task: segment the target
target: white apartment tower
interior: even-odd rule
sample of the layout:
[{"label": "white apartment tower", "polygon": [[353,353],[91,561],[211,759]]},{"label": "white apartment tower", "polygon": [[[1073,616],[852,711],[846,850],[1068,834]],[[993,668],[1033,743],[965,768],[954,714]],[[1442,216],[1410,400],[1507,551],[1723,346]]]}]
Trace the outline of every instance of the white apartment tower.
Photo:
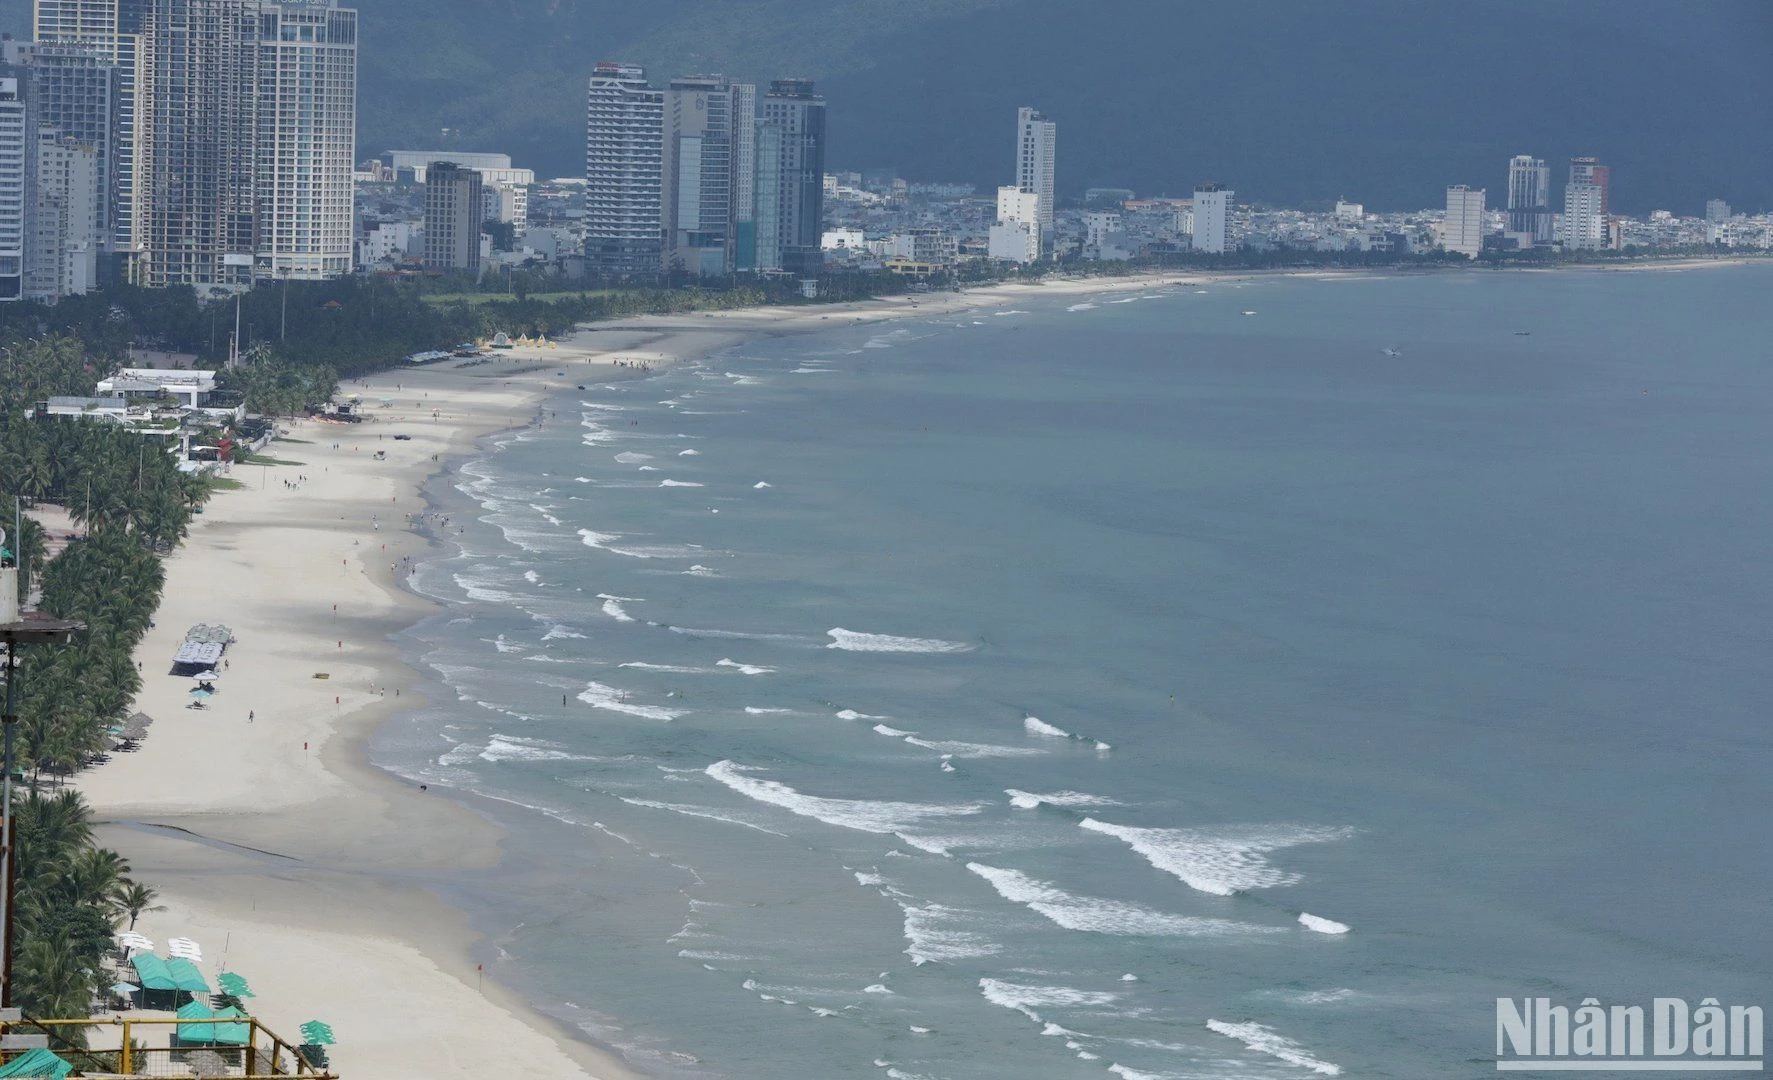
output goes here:
[{"label": "white apartment tower", "polygon": [[255,279],[336,277],[350,271],[352,254],[351,178],[355,133],[356,12],[328,0],[150,0],[140,38],[136,189],[137,281],[152,287],[187,284],[204,290],[248,288]]},{"label": "white apartment tower", "polygon": [[591,271],[614,275],[654,275],[660,270],[663,244],[663,157],[665,92],[649,87],[644,69],[634,65],[599,61],[589,81],[587,105],[587,181],[585,227],[585,254]]},{"label": "white apartment tower", "polygon": [[1550,170],[1545,161],[1526,155],[1512,157],[1509,164],[1508,209],[1507,231],[1521,239],[1523,246],[1550,244],[1554,238],[1554,219],[1550,205]]},{"label": "white apartment tower", "polygon": [[102,147],[106,174],[102,181],[108,192],[107,216],[113,250],[130,252],[140,240],[133,227],[138,205],[135,190],[138,169],[137,132],[141,106],[138,93],[141,33],[151,0],[35,0],[33,33],[39,52],[52,45],[84,46],[109,63],[113,71],[113,121],[102,141],[96,131],[58,123],[66,134]]},{"label": "white apartment tower", "polygon": [[1444,250],[1461,254],[1475,260],[1482,250],[1486,191],[1482,189],[1471,189],[1465,185],[1456,185],[1447,188],[1443,243]]},{"label": "white apartment tower", "polygon": [[0,302],[14,302],[23,299],[26,246],[25,210],[27,194],[27,174],[30,150],[27,137],[26,94],[21,68],[0,63]]},{"label": "white apartment tower", "polygon": [[1209,183],[1197,186],[1193,200],[1193,247],[1195,251],[1221,255],[1231,248],[1231,221],[1235,192],[1218,184]]},{"label": "white apartment tower", "polygon": [[1056,125],[1034,108],[1023,107],[1018,110],[1016,187],[1021,192],[1036,195],[1038,203],[1038,224],[1042,251],[1050,250],[1054,218]]},{"label": "white apartment tower", "polygon": [[67,296],[82,295],[97,287],[99,256],[106,246],[104,193],[99,180],[103,173],[99,148],[46,127],[39,127],[31,188],[25,294],[28,299],[54,303]]},{"label": "white apartment tower", "polygon": [[1610,246],[1611,236],[1610,207],[1610,169],[1594,157],[1572,158],[1565,194],[1561,239],[1566,250],[1600,250]]},{"label": "white apartment tower", "polygon": [[257,109],[255,149],[258,223],[253,275],[259,280],[322,280],[347,275],[352,269],[354,223],[352,178],[356,133],[357,12],[327,0],[258,0],[251,11],[257,26]]},{"label": "white apartment tower", "polygon": [[988,254],[990,258],[1025,264],[1037,261],[1042,254],[1039,197],[1036,193],[1022,191],[1018,186],[999,187],[997,194],[997,222],[989,229]]}]

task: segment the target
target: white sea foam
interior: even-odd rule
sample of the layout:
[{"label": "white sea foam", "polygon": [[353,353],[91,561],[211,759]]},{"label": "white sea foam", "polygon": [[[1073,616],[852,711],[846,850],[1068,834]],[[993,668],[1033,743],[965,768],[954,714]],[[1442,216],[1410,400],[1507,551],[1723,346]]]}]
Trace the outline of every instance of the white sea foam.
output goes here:
[{"label": "white sea foam", "polygon": [[634,622],[633,617],[628,614],[622,606],[623,602],[643,602],[641,598],[622,597],[609,594],[597,594],[597,598],[603,601],[602,610],[607,616],[623,622]]},{"label": "white sea foam", "polygon": [[867,886],[880,886],[886,884],[887,880],[883,875],[877,873],[862,871],[855,871],[854,875],[859,885]]},{"label": "white sea foam", "polygon": [[486,747],[477,754],[480,759],[490,762],[516,761],[579,760],[589,760],[582,756],[567,752],[560,744],[499,734],[494,734]]},{"label": "white sea foam", "polygon": [[569,639],[582,639],[586,636],[581,634],[562,624],[555,624],[543,636],[542,640]]},{"label": "white sea foam", "polygon": [[952,653],[969,651],[975,647],[966,643],[934,639],[928,639],[856,632],[841,628],[833,628],[826,633],[834,640],[825,647],[839,650],[867,652],[918,653]]},{"label": "white sea foam", "polygon": [[771,488],[773,485],[767,482],[761,481],[753,485],[754,489],[759,489],[759,490]]},{"label": "white sea foam", "polygon": [[1348,925],[1328,919],[1302,912],[1297,919],[1299,923],[1308,929],[1319,933],[1333,935],[1341,935],[1349,933],[1351,929]]},{"label": "white sea foam", "polygon": [[1098,305],[1088,302],[1083,302],[1066,307],[1068,312],[1076,312],[1095,309]]},{"label": "white sea foam", "polygon": [[625,451],[614,455],[614,461],[623,464],[640,464],[653,459],[653,455],[634,451]]},{"label": "white sea foam", "polygon": [[486,603],[507,603],[517,599],[513,594],[503,590],[491,588],[492,579],[483,577],[475,577],[461,573],[454,573],[453,578],[455,583],[469,599]]},{"label": "white sea foam", "polygon": [[537,504],[530,504],[533,509],[551,524],[558,526],[562,524],[560,520],[552,515],[547,508]]},{"label": "white sea foam", "polygon": [[736,669],[740,674],[750,676],[757,676],[775,673],[776,669],[763,666],[747,664],[724,658],[716,662],[718,667],[722,667]]},{"label": "white sea foam", "polygon": [[656,664],[645,662],[636,661],[621,663],[619,667],[639,670],[679,674],[716,674],[715,669],[690,666],[661,664]]},{"label": "white sea foam", "polygon": [[686,571],[681,572],[684,576],[715,577],[719,576],[718,572],[709,567],[698,565],[694,565]]},{"label": "white sea foam", "polygon": [[532,584],[540,584],[540,578],[538,573],[533,570],[525,570],[523,577]]},{"label": "white sea foam", "polygon": [[883,984],[876,983],[868,986],[863,989],[862,993],[881,995],[891,995],[895,993]]},{"label": "white sea foam", "polygon": [[1034,809],[1043,804],[1065,808],[1107,807],[1121,805],[1116,799],[1067,790],[1053,793],[1034,793],[1013,789],[1005,789],[1012,806],[1022,809]]},{"label": "white sea foam", "polygon": [[701,452],[693,448],[680,451],[678,456],[700,456]]},{"label": "white sea foam", "polygon": [[909,744],[934,751],[946,757],[979,758],[988,757],[1012,757],[1039,756],[1044,751],[1026,747],[1017,747],[950,740],[930,740],[914,737],[908,737],[903,740]]},{"label": "white sea foam", "polygon": [[785,708],[777,708],[746,706],[744,712],[751,715],[786,715],[793,714],[796,710]]},{"label": "white sea foam", "polygon": [[884,724],[875,724],[872,729],[877,733],[888,737],[897,738],[902,738],[915,735],[917,733],[909,731],[893,728]]},{"label": "white sea foam", "polygon": [[1255,1022],[1231,1023],[1214,1019],[1207,1022],[1207,1027],[1214,1032],[1238,1040],[1251,1050],[1274,1057],[1289,1064],[1312,1070],[1322,1075],[1335,1076],[1342,1072],[1339,1066],[1310,1056],[1298,1043],[1280,1036],[1274,1030]]},{"label": "white sea foam", "polygon": [[864,714],[852,709],[844,709],[835,714],[837,718],[850,721],[861,720],[879,720],[886,719],[886,717],[874,716],[868,714]]},{"label": "white sea foam", "polygon": [[988,881],[1004,899],[1027,906],[1065,929],[1115,935],[1215,936],[1219,935],[1274,932],[1272,928],[1220,919],[1173,915],[1135,904],[1074,894],[1016,871],[968,862],[968,869]]},{"label": "white sea foam", "polygon": [[920,906],[901,904],[904,917],[903,933],[909,944],[903,951],[916,965],[990,956],[1001,952],[1001,946],[969,927],[972,919],[966,911],[932,903]]},{"label": "white sea foam", "polygon": [[653,559],[697,558],[709,554],[706,550],[696,545],[668,546],[615,546],[623,537],[619,534],[602,533],[582,528],[578,532],[585,546],[632,558]]},{"label": "white sea foam", "polygon": [[1098,1008],[1111,1005],[1119,998],[1116,994],[1063,987],[1020,984],[991,978],[980,978],[979,985],[983,996],[991,1003],[1020,1012],[1038,1023],[1044,1023],[1035,1009],[1048,1007],[1091,1007]]},{"label": "white sea foam", "polygon": [[665,810],[687,816],[702,818],[740,826],[777,836],[786,835],[739,818],[724,814],[709,808],[627,797],[618,797],[625,803],[637,806]]},{"label": "white sea foam", "polygon": [[1115,825],[1087,817],[1079,824],[1085,829],[1120,838],[1157,868],[1173,875],[1194,889],[1215,895],[1232,895],[1239,891],[1293,885],[1302,877],[1276,867],[1264,857],[1270,852],[1302,844],[1327,842],[1349,838],[1355,830],[1347,828],[1291,825],[1231,826],[1215,830],[1146,828]]},{"label": "white sea foam", "polygon": [[1072,738],[1072,734],[1053,725],[1032,716],[1027,716],[1024,721],[1024,726],[1028,734],[1037,736],[1067,739]]},{"label": "white sea foam", "polygon": [[660,482],[659,487],[664,488],[700,488],[706,486],[702,483],[696,482],[688,482],[671,479],[665,479]]},{"label": "white sea foam", "polygon": [[500,634],[492,642],[498,652],[502,654],[513,653],[520,653],[524,651],[523,646],[507,641],[504,635]]},{"label": "white sea foam", "polygon": [[942,760],[940,767],[941,771],[951,773],[955,771],[955,767],[948,760]]},{"label": "white sea foam", "polygon": [[661,707],[637,704],[627,700],[623,691],[597,682],[590,682],[586,690],[578,694],[578,699],[595,708],[651,720],[670,721],[684,714],[684,710],[674,710]]},{"label": "white sea foam", "polygon": [[1120,1064],[1116,1063],[1110,1065],[1107,1071],[1120,1077],[1124,1080],[1177,1080],[1177,1078],[1135,1070]]},{"label": "white sea foam", "polygon": [[984,808],[979,804],[927,804],[877,800],[824,798],[805,794],[783,783],[750,776],[748,770],[729,760],[723,760],[707,767],[706,774],[743,795],[834,826],[881,834],[894,834],[929,821],[977,813]]}]

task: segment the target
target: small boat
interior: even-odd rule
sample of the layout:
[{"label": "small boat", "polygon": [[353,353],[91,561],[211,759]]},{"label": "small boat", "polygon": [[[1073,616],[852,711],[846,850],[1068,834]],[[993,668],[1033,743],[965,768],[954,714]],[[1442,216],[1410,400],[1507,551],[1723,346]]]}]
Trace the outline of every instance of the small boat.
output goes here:
[{"label": "small boat", "polygon": [[1400,350],[1393,346],[1388,346],[1381,351],[1385,356],[1392,357],[1400,357],[1402,354]]},{"label": "small boat", "polygon": [[1513,332],[1515,336],[1531,336],[1531,330],[1518,330]]}]

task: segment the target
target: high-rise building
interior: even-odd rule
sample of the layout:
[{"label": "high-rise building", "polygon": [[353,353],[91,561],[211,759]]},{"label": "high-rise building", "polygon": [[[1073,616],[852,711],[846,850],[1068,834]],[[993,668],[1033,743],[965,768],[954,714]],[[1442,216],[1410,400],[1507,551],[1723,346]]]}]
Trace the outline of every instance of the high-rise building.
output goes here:
[{"label": "high-rise building", "polygon": [[782,164],[782,129],[779,124],[760,119],[756,122],[754,141],[755,152],[753,222],[739,224],[737,268],[749,270],[781,270]]},{"label": "high-rise building", "polygon": [[[137,131],[142,107],[139,97],[140,37],[151,0],[35,0],[34,34],[39,52],[52,45],[77,45],[92,50],[112,63],[113,126],[103,140],[108,223],[113,235],[111,246],[117,252],[132,252],[140,241],[134,225],[138,204],[135,189],[139,168]],[[84,127],[62,126],[63,133],[100,146],[98,134]]]},{"label": "high-rise building", "polygon": [[[98,168],[98,187],[105,202],[100,206],[101,228],[111,229],[117,213],[127,211],[112,179],[118,172],[113,153],[119,128],[116,63],[107,51],[92,44],[33,44],[20,49],[20,59],[27,72],[27,94],[31,104],[32,122],[38,130],[51,129],[58,138],[72,138],[89,147],[94,154],[93,162]],[[127,234],[120,238],[107,234],[101,249],[127,250]]]},{"label": "high-rise building", "polygon": [[257,0],[250,11],[257,26],[257,108],[255,149],[258,222],[254,275],[259,280],[321,280],[347,275],[352,268],[354,231],[353,181],[356,128],[357,11],[337,6],[336,0]]},{"label": "high-rise building", "polygon": [[[775,249],[780,270],[803,275],[817,274],[824,267],[822,250],[826,108],[824,99],[814,92],[814,84],[806,79],[773,80],[761,103],[760,124],[777,128],[777,211]],[[760,236],[760,251],[765,243]]]},{"label": "high-rise building", "polygon": [[0,63],[0,302],[20,301],[23,297],[26,239],[25,216],[30,148],[27,138],[28,119],[25,72],[22,67]]},{"label": "high-rise building", "polygon": [[1728,221],[1732,215],[1732,209],[1726,201],[1719,199],[1709,199],[1705,204],[1705,220],[1709,223],[1715,224]]},{"label": "high-rise building", "polygon": [[449,162],[433,162],[426,169],[424,228],[424,267],[433,271],[475,271],[479,269],[483,215],[483,181],[480,172]]},{"label": "high-rise building", "polygon": [[584,250],[589,268],[596,272],[617,275],[652,275],[660,271],[663,243],[663,157],[665,92],[649,87],[643,67],[600,61],[589,80],[587,108],[587,179]]},{"label": "high-rise building", "polygon": [[54,304],[64,297],[84,294],[97,287],[101,254],[107,245],[105,202],[100,180],[103,156],[98,147],[39,125],[30,185],[25,285],[25,298]]},{"label": "high-rise building", "polygon": [[1032,107],[1023,107],[1018,110],[1016,186],[1022,192],[1036,195],[1038,202],[1038,222],[1043,253],[1051,248],[1054,218],[1056,125]]},{"label": "high-rise building", "polygon": [[1508,209],[1507,232],[1514,234],[1523,242],[1523,246],[1549,244],[1554,240],[1554,217],[1550,205],[1550,169],[1544,160],[1525,155],[1512,157],[1509,164]]},{"label": "high-rise building", "polygon": [[1193,250],[1221,255],[1231,248],[1231,220],[1236,192],[1215,183],[1197,185],[1193,200]]},{"label": "high-rise building", "polygon": [[1039,197],[1037,193],[1024,191],[1018,186],[1002,186],[997,191],[997,222],[990,228],[988,240],[988,257],[1023,264],[1037,262],[1042,253]]},{"label": "high-rise building", "polygon": [[203,289],[234,289],[285,276],[319,279],[349,272],[352,254],[351,176],[355,134],[356,12],[331,0],[150,0],[141,30],[136,143],[138,282],[151,286],[187,284]]},{"label": "high-rise building", "polygon": [[1444,223],[1443,249],[1447,251],[1462,254],[1471,259],[1477,258],[1482,249],[1486,191],[1482,189],[1471,189],[1464,184],[1448,187],[1446,194],[1446,213]]},{"label": "high-rise building", "polygon": [[1572,158],[1565,195],[1561,234],[1562,245],[1569,250],[1598,250],[1611,246],[1610,197],[1610,177],[1608,167],[1600,164],[1596,158]]},{"label": "high-rise building", "polygon": [[752,218],[749,208],[741,215],[742,200],[751,194],[754,169],[755,88],[716,76],[693,76],[673,80],[665,94],[663,154],[663,187],[664,269],[688,272],[700,276],[722,276],[734,269],[738,222]]}]

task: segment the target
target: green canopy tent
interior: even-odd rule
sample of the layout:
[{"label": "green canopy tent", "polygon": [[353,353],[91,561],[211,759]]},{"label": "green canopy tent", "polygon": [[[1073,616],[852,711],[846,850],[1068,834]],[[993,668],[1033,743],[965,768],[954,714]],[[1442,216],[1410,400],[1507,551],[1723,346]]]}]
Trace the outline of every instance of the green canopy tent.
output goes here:
[{"label": "green canopy tent", "polygon": [[171,991],[179,989],[177,982],[169,970],[165,961],[150,953],[138,953],[130,958],[130,962],[137,973],[139,983],[143,989],[154,991]]},{"label": "green canopy tent", "polygon": [[[245,1046],[249,1040],[249,1025],[242,1023],[179,1023],[174,1030],[180,1045],[196,1045]],[[231,1007],[215,1012],[201,1002],[193,1001],[178,1010],[177,1016],[181,1021],[190,1020],[229,1019],[244,1018],[245,1014]]]},{"label": "green canopy tent", "polygon": [[209,993],[211,988],[193,963],[182,958],[174,957],[165,961],[165,968],[175,983],[176,989],[194,993]]},{"label": "green canopy tent", "polygon": [[32,1049],[0,1067],[0,1077],[33,1078],[48,1078],[52,1080],[63,1080],[72,1070],[72,1065],[46,1049]]}]

